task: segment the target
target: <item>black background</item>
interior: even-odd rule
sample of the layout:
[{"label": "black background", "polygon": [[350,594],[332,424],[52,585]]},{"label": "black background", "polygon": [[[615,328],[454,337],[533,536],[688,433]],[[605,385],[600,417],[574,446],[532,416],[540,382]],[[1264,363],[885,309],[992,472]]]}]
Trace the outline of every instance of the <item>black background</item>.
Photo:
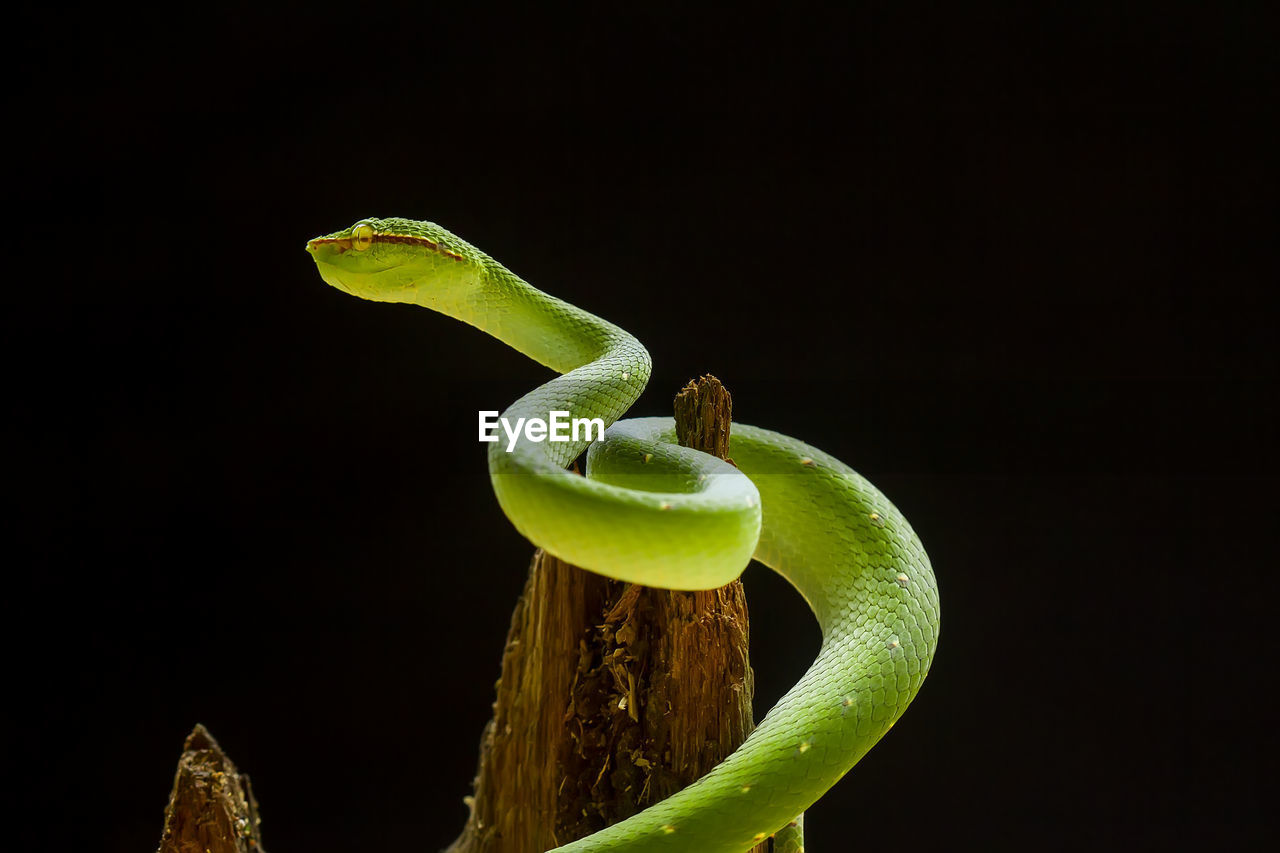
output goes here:
[{"label": "black background", "polygon": [[[1270,680],[1275,462],[1273,316],[1266,313],[1273,155],[1254,127],[1274,107],[1272,50],[1250,5],[1221,10],[1050,7],[919,11],[878,3],[840,14],[801,7],[692,12],[677,3],[559,12],[349,4],[343,7],[36,9],[10,31],[26,46],[11,85],[9,204],[6,438],[11,498],[5,755],[12,849],[145,850],[155,843],[181,739],[201,720],[255,782],[272,851],[437,849],[459,831],[509,615],[531,553],[490,496],[474,412],[505,407],[546,373],[466,326],[415,308],[359,302],[322,284],[302,245],[361,217],[399,215],[439,221],[544,289],[622,324],[650,346],[657,370],[635,413],[661,414],[687,378],[712,371],[734,391],[737,418],[808,439],[869,475],[914,522],[938,573],[944,617],[939,657],[918,701],[895,731],[810,813],[810,849],[926,849],[952,843],[1045,848],[1241,845],[1261,831],[1275,734],[1262,728],[1258,694]],[[819,638],[802,602],[764,568],[747,569],[759,715],[804,671]]]}]

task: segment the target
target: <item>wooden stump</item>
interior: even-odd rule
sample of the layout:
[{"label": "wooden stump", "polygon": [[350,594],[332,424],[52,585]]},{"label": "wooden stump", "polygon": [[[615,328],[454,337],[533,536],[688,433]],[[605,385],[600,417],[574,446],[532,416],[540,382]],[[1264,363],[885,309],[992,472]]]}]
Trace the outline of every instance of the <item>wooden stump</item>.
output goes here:
[{"label": "wooden stump", "polygon": [[[610,580],[578,569],[538,550],[511,622],[491,721],[484,732],[469,820],[450,853],[538,853],[584,836],[627,817],[687,786],[728,756],[752,731],[753,676],[748,659],[748,619],[744,592],[739,580],[714,591],[682,592],[652,589]],[[675,399],[679,443],[727,458],[732,398],[717,379],[708,375],[687,385]],[[768,851],[767,841],[754,850]]]},{"label": "wooden stump", "polygon": [[257,804],[247,774],[241,774],[204,727],[198,723],[184,743],[168,805],[158,853],[263,853]]}]

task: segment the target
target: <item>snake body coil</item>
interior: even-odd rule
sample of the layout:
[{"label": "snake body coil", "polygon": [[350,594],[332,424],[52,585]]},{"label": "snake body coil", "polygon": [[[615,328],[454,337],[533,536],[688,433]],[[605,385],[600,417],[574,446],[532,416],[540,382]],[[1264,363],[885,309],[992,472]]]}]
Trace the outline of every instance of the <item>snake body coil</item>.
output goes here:
[{"label": "snake body coil", "polygon": [[518,400],[502,415],[511,422],[561,411],[611,424],[604,440],[589,444],[586,478],[565,470],[589,442],[536,442],[522,436],[509,451],[503,441],[488,445],[491,479],[501,507],[519,531],[538,546],[576,565],[613,578],[670,589],[709,589],[734,580],[753,556],[788,579],[808,602],[821,625],[823,641],[816,661],[736,751],[699,781],[641,813],[556,851],[690,851],[740,853],[786,826],[843,776],[899,718],[925,679],[937,643],[939,610],[936,583],[926,553],[907,521],[875,487],[837,459],[795,439],[755,427],[733,424],[730,451],[737,469],[709,455],[677,446],[671,418],[618,419],[640,395],[651,373],[648,353],[634,337],[616,326],[532,287],[485,254],[434,223],[397,219],[368,219],[307,244],[325,282],[364,299],[422,305],[470,323],[561,374]]}]

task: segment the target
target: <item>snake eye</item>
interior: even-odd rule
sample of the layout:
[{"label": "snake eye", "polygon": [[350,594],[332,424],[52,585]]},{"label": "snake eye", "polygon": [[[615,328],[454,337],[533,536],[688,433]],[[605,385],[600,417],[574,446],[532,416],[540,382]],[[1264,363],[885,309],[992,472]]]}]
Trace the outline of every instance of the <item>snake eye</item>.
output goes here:
[{"label": "snake eye", "polygon": [[372,226],[366,222],[361,222],[352,227],[350,240],[352,248],[358,251],[363,251],[369,248],[372,244],[376,232]]}]

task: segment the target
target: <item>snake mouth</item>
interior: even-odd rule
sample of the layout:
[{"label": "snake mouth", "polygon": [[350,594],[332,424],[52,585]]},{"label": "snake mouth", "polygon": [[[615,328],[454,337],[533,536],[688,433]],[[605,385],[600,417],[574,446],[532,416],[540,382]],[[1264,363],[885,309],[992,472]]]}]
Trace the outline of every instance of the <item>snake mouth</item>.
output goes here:
[{"label": "snake mouth", "polygon": [[[421,236],[376,233],[371,238],[369,245],[386,244],[394,244],[418,246],[446,258],[460,262],[467,260],[463,255],[448,249],[436,241]],[[322,246],[334,246],[340,254],[354,249],[351,237],[346,237],[320,237],[308,241],[306,249],[313,254]]]},{"label": "snake mouth", "polygon": [[[352,246],[349,238],[316,238],[306,244],[306,251],[311,254],[317,265],[340,266],[333,263],[334,259],[347,254],[352,251]],[[375,275],[399,268],[403,264],[395,263],[390,263],[379,266],[359,269],[362,275]],[[372,260],[368,255],[358,251],[353,257],[359,257],[363,256],[368,260]]]},{"label": "snake mouth", "polygon": [[336,249],[338,253],[344,253],[352,248],[352,242],[350,238],[321,237],[323,238],[315,238],[307,242],[305,250],[314,255],[323,247],[332,246]]}]

